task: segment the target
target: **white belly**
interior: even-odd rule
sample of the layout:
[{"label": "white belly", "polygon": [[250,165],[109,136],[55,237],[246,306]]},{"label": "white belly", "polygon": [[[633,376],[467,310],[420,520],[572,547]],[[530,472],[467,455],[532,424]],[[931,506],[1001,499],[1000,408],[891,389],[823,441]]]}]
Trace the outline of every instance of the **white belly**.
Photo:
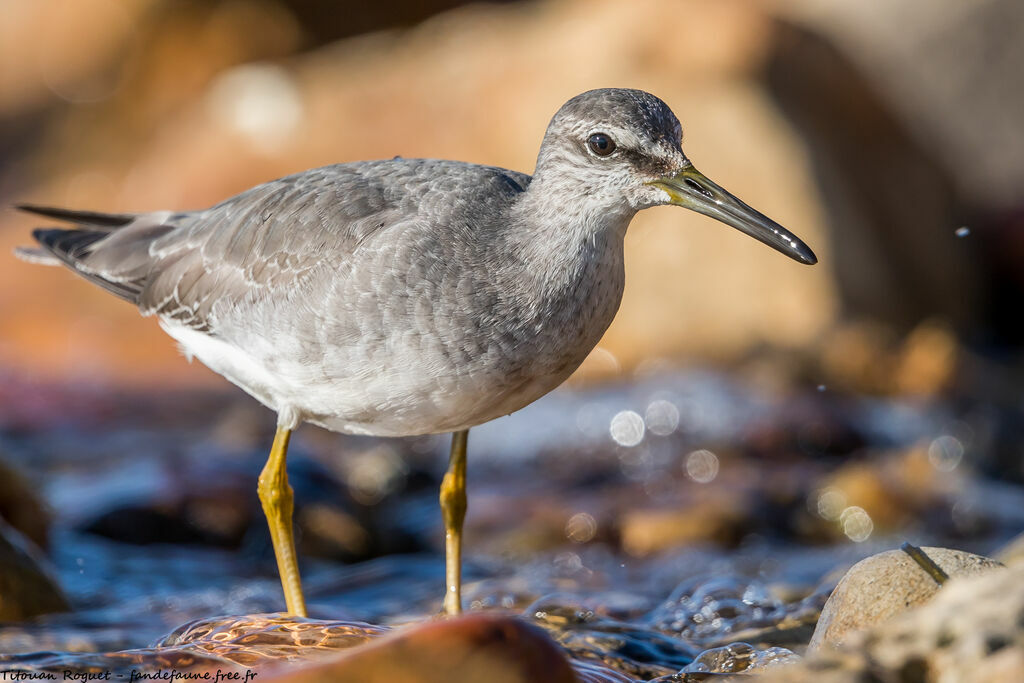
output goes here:
[{"label": "white belly", "polygon": [[292,428],[303,422],[309,422],[337,432],[381,436],[404,436],[455,431],[471,427],[518,410],[547,393],[563,381],[574,368],[568,368],[556,373],[547,373],[516,386],[504,386],[498,377],[470,373],[425,381],[422,373],[417,373],[416,358],[395,358],[391,368],[378,368],[362,373],[357,381],[329,381],[313,368],[288,361],[297,356],[279,348],[270,349],[274,359],[272,365],[259,350],[266,342],[253,344],[255,353],[168,320],[160,320],[160,326],[177,341],[188,360],[195,358],[242,389],[279,415],[279,423]]}]

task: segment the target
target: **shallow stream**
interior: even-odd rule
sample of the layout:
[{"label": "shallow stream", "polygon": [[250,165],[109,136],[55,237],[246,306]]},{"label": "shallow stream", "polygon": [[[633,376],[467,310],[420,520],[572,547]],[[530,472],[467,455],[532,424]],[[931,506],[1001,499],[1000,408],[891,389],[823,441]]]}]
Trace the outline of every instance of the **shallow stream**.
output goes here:
[{"label": "shallow stream", "polygon": [[[591,680],[644,680],[686,672],[728,673],[800,657],[825,599],[843,570],[859,559],[907,541],[989,553],[1024,527],[1024,489],[983,475],[991,442],[983,411],[965,411],[938,400],[904,401],[858,398],[813,385],[770,394],[744,379],[709,371],[664,374],[623,387],[583,390],[561,389],[519,413],[471,431],[465,602],[467,609],[516,612],[547,630]],[[0,671],[133,672],[307,660],[361,643],[399,625],[431,618],[440,610],[443,564],[437,489],[446,459],[447,438],[437,437],[383,441],[335,435],[304,426],[294,437],[289,462],[310,620],[275,617],[284,604],[254,486],[274,424],[271,414],[231,393],[146,397],[21,386],[4,393],[0,459],[20,471],[53,513],[47,550],[74,611],[0,626]]]}]

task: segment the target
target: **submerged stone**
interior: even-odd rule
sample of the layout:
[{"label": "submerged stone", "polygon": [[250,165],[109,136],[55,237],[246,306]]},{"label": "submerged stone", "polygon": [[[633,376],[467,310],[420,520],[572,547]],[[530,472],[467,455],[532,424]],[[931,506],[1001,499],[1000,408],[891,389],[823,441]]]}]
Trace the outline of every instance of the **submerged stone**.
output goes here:
[{"label": "submerged stone", "polygon": [[69,610],[69,605],[50,568],[47,560],[31,541],[0,518],[0,621],[20,621],[43,614]]},{"label": "submerged stone", "polygon": [[219,657],[247,667],[284,662],[308,661],[364,644],[374,637],[387,633],[390,629],[361,622],[349,621],[327,621],[274,614],[220,617],[197,620],[184,625],[160,641],[156,647],[186,650]]},{"label": "submerged stone", "polygon": [[555,594],[540,598],[525,610],[524,614],[546,630],[575,660],[592,662],[633,678],[645,679],[666,674],[691,662],[696,654],[696,648],[683,640],[659,633],[645,626],[599,614],[578,599],[568,595]]},{"label": "submerged stone", "polygon": [[472,614],[455,619],[434,621],[398,631],[376,642],[356,649],[336,659],[296,670],[282,671],[270,680],[280,683],[314,683],[339,681],[424,683],[462,681],[490,681],[496,683],[573,683],[577,680],[569,661],[559,647],[541,629],[515,617],[492,614]]},{"label": "submerged stone", "polygon": [[776,647],[759,650],[746,643],[738,642],[705,651],[679,673],[717,673],[722,674],[746,672],[799,660],[798,656],[788,649]]}]

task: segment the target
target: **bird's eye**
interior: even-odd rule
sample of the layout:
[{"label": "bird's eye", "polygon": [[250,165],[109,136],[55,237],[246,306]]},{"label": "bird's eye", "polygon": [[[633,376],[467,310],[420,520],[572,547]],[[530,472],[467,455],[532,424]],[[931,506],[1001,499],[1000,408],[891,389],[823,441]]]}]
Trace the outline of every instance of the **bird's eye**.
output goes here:
[{"label": "bird's eye", "polygon": [[602,133],[595,133],[588,138],[588,145],[592,152],[597,155],[603,157],[608,156],[614,152],[616,148],[616,144],[609,135]]}]

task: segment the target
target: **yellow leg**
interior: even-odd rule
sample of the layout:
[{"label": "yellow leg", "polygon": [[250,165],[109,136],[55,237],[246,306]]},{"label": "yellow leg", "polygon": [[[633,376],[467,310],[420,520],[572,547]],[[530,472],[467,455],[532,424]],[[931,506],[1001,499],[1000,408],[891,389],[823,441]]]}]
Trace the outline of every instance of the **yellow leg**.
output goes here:
[{"label": "yellow leg", "polygon": [[295,616],[307,616],[298,567],[293,534],[293,491],[288,482],[286,470],[286,456],[291,430],[279,427],[276,433],[270,455],[258,481],[258,493],[269,526],[285,597],[288,613]]},{"label": "yellow leg", "polygon": [[461,565],[462,529],[467,506],[466,487],[466,453],[468,430],[453,432],[449,464],[440,489],[440,500],[446,535],[446,590],[444,600],[444,612],[451,616],[461,614]]}]

